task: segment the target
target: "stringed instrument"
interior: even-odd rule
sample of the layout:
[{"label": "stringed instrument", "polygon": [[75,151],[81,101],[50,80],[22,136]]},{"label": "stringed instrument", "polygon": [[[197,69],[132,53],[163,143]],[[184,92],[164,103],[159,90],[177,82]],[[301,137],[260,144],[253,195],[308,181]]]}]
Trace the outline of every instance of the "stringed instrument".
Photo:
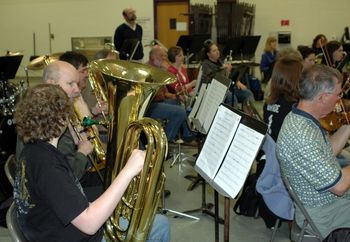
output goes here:
[{"label": "stringed instrument", "polygon": [[320,123],[322,128],[324,128],[327,132],[332,133],[333,133],[343,125],[345,124],[349,124],[350,116],[350,112],[347,112],[343,110],[339,110],[339,109],[343,109],[343,105],[339,103],[343,101],[341,101],[341,99],[336,105],[333,111],[330,113],[325,117],[320,119]]},{"label": "stringed instrument", "polygon": [[[347,102],[343,99],[340,99],[335,105],[333,111],[329,113],[326,117],[320,119],[320,123],[322,128],[324,128],[327,132],[332,133],[333,133],[343,125],[346,124],[350,124],[350,112],[347,112],[346,107],[345,109],[344,103]],[[329,66],[334,68],[327,48],[322,48],[322,45],[321,47],[323,54],[326,58],[326,64]],[[346,95],[350,88],[350,78],[348,77],[343,83],[342,88],[342,93]]]}]

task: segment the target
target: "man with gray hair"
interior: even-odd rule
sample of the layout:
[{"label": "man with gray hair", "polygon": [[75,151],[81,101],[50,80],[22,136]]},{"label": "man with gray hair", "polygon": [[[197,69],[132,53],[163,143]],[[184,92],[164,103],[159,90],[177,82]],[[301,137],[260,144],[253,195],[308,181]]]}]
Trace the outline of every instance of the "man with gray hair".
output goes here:
[{"label": "man with gray hair", "polygon": [[[324,117],[333,110],[334,106],[342,96],[341,82],[342,78],[339,72],[332,68],[321,65],[314,65],[303,73],[299,85],[299,89],[300,99],[298,103],[286,117],[278,137],[276,149],[276,154],[281,166],[282,174],[288,178],[292,187],[302,202],[321,233],[324,237],[328,236],[332,231],[342,228],[342,235],[350,236],[350,195],[349,191],[350,185],[350,166],[341,167],[337,161],[336,156],[344,146],[349,138],[350,134],[350,125],[344,125],[330,137],[320,125],[320,119]],[[303,216],[300,211],[296,208],[296,220],[300,227],[303,222]],[[330,234],[332,236],[339,236],[338,232]]]}]

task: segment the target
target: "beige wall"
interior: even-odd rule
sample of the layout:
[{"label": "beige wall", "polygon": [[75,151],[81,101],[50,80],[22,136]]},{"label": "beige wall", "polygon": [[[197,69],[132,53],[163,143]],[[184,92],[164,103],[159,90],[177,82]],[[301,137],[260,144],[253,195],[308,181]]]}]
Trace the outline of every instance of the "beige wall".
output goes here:
[{"label": "beige wall", "polygon": [[[0,30],[1,34],[0,47],[0,55],[4,54],[6,50],[17,51],[23,51],[25,55],[21,65],[28,64],[29,55],[33,55],[33,32],[36,32],[36,55],[49,54],[49,41],[48,26],[49,22],[55,38],[52,42],[52,53],[59,52],[71,49],[71,37],[112,36],[116,25],[122,22],[121,10],[126,7],[131,6],[136,9],[139,18],[146,19],[148,27],[146,39],[153,38],[154,34],[153,27],[153,0],[131,0],[127,1],[109,0],[24,0],[0,0]],[[300,44],[310,44],[314,36],[319,33],[325,33],[329,39],[340,38],[345,26],[350,26],[350,0],[244,0],[244,2],[256,4],[255,34],[262,36],[256,55],[258,61],[260,57],[266,37],[271,34],[275,34],[279,31],[292,31],[292,48]],[[290,19],[290,27],[280,27],[280,19]],[[202,3],[215,4],[215,0],[191,0],[191,3]]]}]

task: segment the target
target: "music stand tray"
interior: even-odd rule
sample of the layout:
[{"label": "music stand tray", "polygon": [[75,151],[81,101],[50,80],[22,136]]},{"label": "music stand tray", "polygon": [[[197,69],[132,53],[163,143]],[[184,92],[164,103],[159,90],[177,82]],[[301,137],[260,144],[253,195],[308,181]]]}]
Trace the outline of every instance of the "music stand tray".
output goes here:
[{"label": "music stand tray", "polygon": [[13,56],[1,56],[0,59],[0,81],[6,82],[6,81],[10,79],[14,79],[23,57],[23,55],[17,55]]}]

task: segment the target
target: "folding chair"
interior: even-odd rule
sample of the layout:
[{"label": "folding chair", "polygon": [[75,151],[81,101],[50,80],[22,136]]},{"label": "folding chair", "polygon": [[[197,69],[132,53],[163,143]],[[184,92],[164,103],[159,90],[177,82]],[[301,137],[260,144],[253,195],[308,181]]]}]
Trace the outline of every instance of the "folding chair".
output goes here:
[{"label": "folding chair", "polygon": [[13,202],[7,212],[6,217],[6,223],[12,239],[15,242],[26,242],[28,241],[23,234],[21,230],[19,225],[17,216],[16,211],[16,206]]},{"label": "folding chair", "polygon": [[14,154],[11,154],[8,158],[5,164],[4,170],[5,168],[5,173],[8,179],[12,186],[14,185],[14,181],[16,170],[16,158]]},{"label": "folding chair", "polygon": [[[292,188],[287,178],[281,175],[279,163],[276,157],[275,150],[275,141],[268,135],[266,135],[262,148],[264,150],[266,157],[266,163],[263,171],[258,180],[256,189],[262,196],[267,206],[275,215],[279,217],[276,222],[274,227],[270,241],[273,242],[281,219],[291,220],[294,218],[295,212],[294,205],[296,205],[302,212],[305,218],[302,228],[298,226],[294,219],[292,224],[291,233],[291,240],[299,242],[312,242],[321,241],[324,239],[316,227],[306,210]],[[312,231],[306,231],[307,224],[311,226]]]},{"label": "folding chair", "polygon": [[[286,176],[282,176],[286,187],[289,193],[295,204],[301,211],[304,217],[304,221],[302,227],[300,228],[294,220],[293,222],[291,232],[291,239],[292,241],[303,242],[323,241],[323,237],[317,228],[304,206],[291,186],[287,177]],[[308,224],[311,229],[306,231]]]}]

